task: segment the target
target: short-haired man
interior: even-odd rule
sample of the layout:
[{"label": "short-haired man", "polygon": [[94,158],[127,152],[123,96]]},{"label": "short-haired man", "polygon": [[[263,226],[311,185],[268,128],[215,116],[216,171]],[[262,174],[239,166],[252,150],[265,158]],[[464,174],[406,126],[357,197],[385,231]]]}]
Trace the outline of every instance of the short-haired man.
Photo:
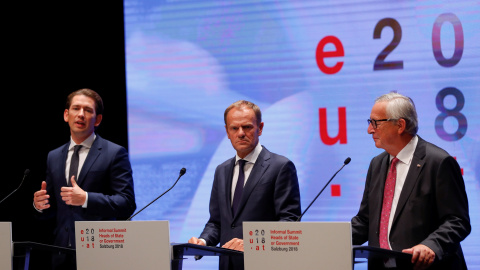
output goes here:
[{"label": "short-haired man", "polygon": [[[363,197],[358,214],[352,218],[353,244],[359,245],[368,241],[369,246],[395,250],[412,254],[413,269],[467,269],[460,243],[471,231],[466,191],[460,168],[455,159],[442,149],[417,136],[418,123],[416,110],[412,99],[394,92],[378,97],[370,114],[368,133],[372,135],[376,148],[383,148],[384,152],[372,159],[368,172]],[[385,268],[408,269],[410,262],[405,265],[389,260],[385,262],[369,260],[369,269],[381,269]]]},{"label": "short-haired man", "polygon": [[[273,153],[269,151],[259,143],[259,137],[262,133],[264,124],[261,119],[261,112],[258,106],[248,101],[241,100],[232,104],[225,110],[224,117],[226,131],[233,147],[236,151],[236,156],[224,162],[216,168],[210,201],[210,218],[199,238],[193,237],[188,242],[201,245],[216,246],[219,242],[222,247],[243,251],[243,221],[296,221],[301,213],[299,186],[295,166],[291,161],[284,157]],[[221,256],[219,266],[220,270],[233,269],[244,269],[244,258]]]},{"label": "short-haired man", "polygon": [[[75,236],[74,221],[83,221],[114,220],[120,218],[128,218],[136,208],[132,172],[128,154],[125,148],[106,140],[95,134],[95,130],[102,122],[103,102],[99,94],[90,89],[79,89],[68,96],[64,113],[64,121],[69,124],[71,137],[70,141],[62,146],[48,153],[46,180],[42,182],[40,190],[34,193],[34,207],[40,212],[42,217],[56,217],[56,227],[54,231],[54,244],[63,247],[75,248]],[[55,256],[52,262],[54,268],[63,269],[75,269],[75,258],[70,258],[63,256]]]}]

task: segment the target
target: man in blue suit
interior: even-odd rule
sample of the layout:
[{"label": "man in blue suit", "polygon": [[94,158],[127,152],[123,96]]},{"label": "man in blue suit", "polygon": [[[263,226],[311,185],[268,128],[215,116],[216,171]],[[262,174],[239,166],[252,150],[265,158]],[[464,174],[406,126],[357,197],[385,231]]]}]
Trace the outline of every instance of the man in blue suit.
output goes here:
[{"label": "man in blue suit", "polygon": [[[126,149],[102,138],[94,132],[102,120],[103,102],[100,96],[94,91],[90,89],[79,89],[68,96],[64,113],[64,120],[69,124],[71,136],[70,142],[48,153],[46,180],[42,182],[41,189],[34,194],[34,206],[43,218],[56,217],[56,227],[54,231],[54,245],[64,247],[75,248],[75,221],[90,221],[111,220],[128,218],[136,208],[131,165]],[[64,258],[57,256],[52,263],[60,269],[75,269],[75,258]],[[72,159],[78,160],[72,167],[79,167],[72,175],[71,169]]]},{"label": "man in blue suit", "polygon": [[[188,242],[201,245],[216,246],[219,242],[222,247],[243,251],[243,234],[242,221],[296,221],[301,213],[299,186],[295,166],[291,161],[284,157],[273,153],[269,151],[259,143],[259,137],[262,133],[264,124],[261,120],[261,112],[258,106],[248,101],[241,100],[234,103],[225,110],[224,117],[226,131],[233,147],[236,151],[236,156],[224,162],[216,168],[210,201],[210,218],[199,238],[193,237]],[[233,257],[220,256],[219,269],[244,269],[243,257]]]}]

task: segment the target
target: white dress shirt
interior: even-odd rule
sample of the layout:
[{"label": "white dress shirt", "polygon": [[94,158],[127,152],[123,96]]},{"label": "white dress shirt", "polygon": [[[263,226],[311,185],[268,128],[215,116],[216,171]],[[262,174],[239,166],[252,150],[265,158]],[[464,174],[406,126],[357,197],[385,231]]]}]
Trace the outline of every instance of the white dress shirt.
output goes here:
[{"label": "white dress shirt", "polygon": [[[96,133],[92,133],[90,136],[81,143],[82,147],[79,151],[79,161],[78,172],[77,178],[80,174],[80,173],[87,156],[96,137]],[[66,169],[65,173],[66,177],[66,180],[67,186],[70,181],[69,176],[70,165],[72,157],[74,152],[74,148],[76,144],[71,138],[70,140],[69,151],[68,151],[66,163]],[[81,206],[84,208],[88,207],[87,206],[88,198],[88,194],[86,191],[86,198],[85,203]],[[75,181],[79,181],[76,177]]]},{"label": "white dress shirt", "polygon": [[[242,159],[247,161],[246,162],[244,166],[244,177],[245,175],[244,186],[247,183],[249,176],[258,157],[263,148],[260,143],[259,141],[258,143],[252,152],[249,153],[249,154]],[[231,203],[233,203],[233,199],[237,182],[238,181],[239,171],[239,166],[238,162],[241,158],[237,155],[236,156],[236,160],[233,175],[231,191]]]},{"label": "white dress shirt", "polygon": [[[414,152],[416,148],[418,141],[418,137],[414,136],[410,141],[396,156],[399,160],[396,166],[397,170],[396,180],[395,187],[394,195],[392,203],[391,213],[389,218],[388,229],[388,236],[390,233],[391,227],[399,199],[401,193],[412,161]],[[394,157],[390,155],[390,163]],[[388,243],[391,249],[389,240]]]}]

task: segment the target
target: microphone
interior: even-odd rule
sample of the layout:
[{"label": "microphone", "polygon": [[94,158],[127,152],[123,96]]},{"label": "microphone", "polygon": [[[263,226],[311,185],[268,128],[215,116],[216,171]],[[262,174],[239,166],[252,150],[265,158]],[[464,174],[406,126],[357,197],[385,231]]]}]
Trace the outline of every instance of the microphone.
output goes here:
[{"label": "microphone", "polygon": [[316,200],[319,196],[329,184],[338,173],[339,172],[343,169],[343,167],[350,163],[351,159],[349,156],[344,162],[344,163],[340,169],[333,175],[327,183],[317,195],[314,199],[305,210],[297,220],[296,220],[297,222],[300,221],[300,220],[306,212]]},{"label": "microphone", "polygon": [[30,172],[29,168],[28,170],[27,168],[24,173],[24,175],[21,182],[19,186],[4,198],[0,201],[0,204],[5,200],[19,189],[22,185],[26,177]]},{"label": "microphone", "polygon": [[164,195],[174,187],[182,176],[186,173],[186,169],[184,168],[183,167],[180,171],[179,175],[177,179],[173,185],[167,190],[162,194],[155,199],[140,210],[128,218],[126,221],[129,221],[135,216],[141,212],[146,208],[157,200]]}]

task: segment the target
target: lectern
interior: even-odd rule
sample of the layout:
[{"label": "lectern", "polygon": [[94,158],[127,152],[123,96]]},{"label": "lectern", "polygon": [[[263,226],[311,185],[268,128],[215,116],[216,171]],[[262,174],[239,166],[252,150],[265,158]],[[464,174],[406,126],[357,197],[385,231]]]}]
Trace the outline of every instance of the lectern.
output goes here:
[{"label": "lectern", "polygon": [[169,221],[77,221],[75,224],[76,246],[77,270],[104,269],[128,270],[135,269],[170,269],[171,261],[171,249],[169,239]]},{"label": "lectern", "polygon": [[[20,242],[13,242],[14,250],[14,255],[17,259],[16,262],[19,262],[23,264],[23,270],[29,270],[30,268],[32,252],[36,252],[40,251],[49,256],[55,253],[58,254],[75,254],[75,249],[61,247],[47,244],[27,241]],[[24,257],[24,259],[20,260],[18,259]],[[19,252],[22,255],[18,255]]]},{"label": "lectern", "polygon": [[412,255],[410,254],[400,252],[396,251],[367,246],[353,246],[354,257],[355,259],[360,258],[368,259],[369,264],[375,263],[382,264],[387,260],[395,260],[396,265],[402,269],[405,270],[413,269],[413,264],[411,263]]},{"label": "lectern", "polygon": [[172,262],[172,270],[182,270],[184,256],[243,256],[243,252],[234,250],[217,247],[203,246],[186,243],[181,244],[172,244],[173,257]]},{"label": "lectern", "polygon": [[353,256],[352,251],[351,226],[349,222],[243,222],[245,268],[247,270],[255,270],[274,269],[278,270],[297,269],[317,269],[320,265],[323,269],[352,270],[353,266],[352,261]]},{"label": "lectern", "polygon": [[395,251],[365,246],[352,246],[352,235],[350,222],[243,222],[245,270],[253,270],[274,269],[278,270],[297,269],[319,269],[319,265],[323,269],[350,270],[354,268],[356,258],[364,258],[374,262],[382,262],[388,259],[392,259],[401,264],[404,270],[411,266],[411,255]]},{"label": "lectern", "polygon": [[12,269],[12,245],[11,222],[0,222],[0,269]]}]

